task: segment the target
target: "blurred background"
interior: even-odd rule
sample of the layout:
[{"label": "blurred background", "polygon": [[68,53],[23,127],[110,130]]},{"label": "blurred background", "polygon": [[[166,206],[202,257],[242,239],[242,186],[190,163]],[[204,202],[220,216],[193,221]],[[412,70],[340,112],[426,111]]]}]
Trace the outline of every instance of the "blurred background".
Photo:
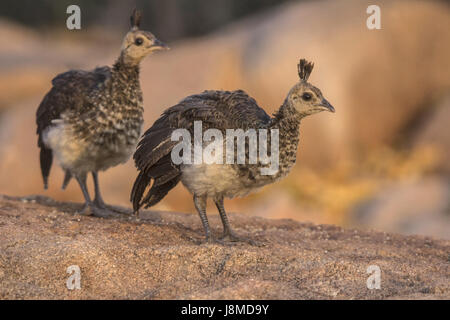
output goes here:
[{"label": "blurred background", "polygon": [[[52,170],[49,190],[44,191],[39,166],[35,119],[35,111],[48,90],[55,75],[70,69],[89,69],[114,62],[118,55],[122,39],[129,27],[129,15],[135,6],[143,11],[142,29],[151,31],[173,49],[150,56],[141,65],[141,80],[145,109],[145,129],[149,127],[163,111],[187,96],[207,89],[246,90],[270,114],[282,104],[288,91],[298,80],[296,66],[300,57],[316,62],[310,80],[336,108],[336,113],[319,114],[303,120],[297,164],[287,178],[243,199],[226,200],[227,211],[272,218],[289,218],[301,221],[424,235],[450,239],[450,99],[450,5],[445,1],[394,0],[377,2],[381,9],[381,30],[367,30],[367,8],[372,2],[361,0],[287,1],[277,0],[182,0],[112,1],[1,0],[0,11],[0,194],[15,195],[43,194],[62,201],[84,201],[78,186],[73,180],[65,192],[60,189],[63,178],[62,170],[55,165]],[[128,197],[137,172],[131,161],[99,175],[105,201],[129,207]],[[153,209],[195,213],[192,198],[181,184]],[[66,9],[72,3],[81,7],[81,30],[68,30]],[[209,204],[209,214],[217,214],[214,206]]]}]

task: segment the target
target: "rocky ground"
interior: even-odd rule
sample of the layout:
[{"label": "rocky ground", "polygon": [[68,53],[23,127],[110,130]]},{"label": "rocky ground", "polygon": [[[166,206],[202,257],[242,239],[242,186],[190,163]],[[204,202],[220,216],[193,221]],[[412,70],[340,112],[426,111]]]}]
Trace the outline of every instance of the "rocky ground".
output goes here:
[{"label": "rocky ground", "polygon": [[[317,225],[300,223],[292,220],[275,220],[231,214],[231,221],[239,234],[257,240],[261,246],[254,246],[244,243],[206,244],[202,242],[202,229],[197,215],[167,212],[143,211],[139,220],[133,216],[120,216],[105,219],[79,215],[81,204],[61,203],[39,196],[20,198],[0,196],[0,299],[222,299],[450,299],[450,241],[418,236],[403,236],[395,234],[345,229],[330,225]],[[67,267],[78,265],[81,271],[81,290],[67,290],[66,282],[69,277]],[[368,277],[367,268],[372,265],[380,266],[381,274],[381,288],[369,290],[366,285]],[[221,232],[219,217],[214,213],[209,216],[214,232]]]}]

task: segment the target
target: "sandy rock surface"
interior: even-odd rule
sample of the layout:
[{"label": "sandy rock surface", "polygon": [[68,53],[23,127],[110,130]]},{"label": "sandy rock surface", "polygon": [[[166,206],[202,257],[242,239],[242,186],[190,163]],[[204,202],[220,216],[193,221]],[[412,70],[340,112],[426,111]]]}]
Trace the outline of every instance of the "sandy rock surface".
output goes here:
[{"label": "sandy rock surface", "polygon": [[[205,299],[436,299],[450,299],[450,241],[417,236],[407,236],[369,231],[349,230],[334,226],[306,224],[288,220],[275,220],[231,214],[231,221],[239,234],[258,241],[262,246],[253,246],[245,243],[203,244],[200,220],[196,215],[166,212],[143,211],[139,220],[132,216],[121,216],[104,219],[79,215],[81,204],[59,203],[48,198],[37,196],[22,198],[0,196],[0,299]],[[81,273],[81,290],[67,290],[66,282],[70,275],[65,271],[72,265],[80,266]],[[381,289],[368,290],[366,283],[369,276],[366,269],[371,265],[379,266],[381,273]],[[217,214],[210,214],[210,221],[215,234],[222,232]]]}]

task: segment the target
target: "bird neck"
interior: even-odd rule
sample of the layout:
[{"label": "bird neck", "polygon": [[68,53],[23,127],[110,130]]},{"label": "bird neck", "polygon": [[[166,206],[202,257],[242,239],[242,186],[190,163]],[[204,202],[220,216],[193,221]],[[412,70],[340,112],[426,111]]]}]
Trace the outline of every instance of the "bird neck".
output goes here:
[{"label": "bird neck", "polygon": [[300,122],[302,118],[300,114],[285,100],[281,107],[275,112],[270,125],[270,129],[279,129],[280,133],[280,140],[282,136],[290,136],[294,135],[298,137],[299,131]]},{"label": "bird neck", "polygon": [[286,100],[276,113],[275,112],[269,127],[271,130],[278,129],[279,143],[279,170],[276,175],[271,178],[275,180],[279,179],[287,175],[295,163],[299,141],[299,132],[301,116]]},{"label": "bird neck", "polygon": [[[112,70],[111,93],[113,99],[117,99],[121,101],[120,106],[124,110],[135,109],[138,113],[140,118],[142,118],[143,106],[142,92],[140,87],[139,74],[139,65],[130,65],[125,63],[119,58],[113,66]],[[117,111],[117,106],[115,108]]]},{"label": "bird neck", "polygon": [[130,63],[126,62],[126,58],[125,60],[122,55],[117,59],[117,60],[113,66],[113,70],[115,74],[119,75],[119,78],[126,81],[138,81],[139,77],[139,64]]}]

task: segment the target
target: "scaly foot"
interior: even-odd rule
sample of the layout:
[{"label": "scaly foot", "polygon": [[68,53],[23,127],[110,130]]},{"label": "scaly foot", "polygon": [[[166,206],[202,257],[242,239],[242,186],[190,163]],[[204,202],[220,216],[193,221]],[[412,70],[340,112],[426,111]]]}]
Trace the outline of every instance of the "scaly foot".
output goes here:
[{"label": "scaly foot", "polygon": [[93,204],[98,208],[111,211],[115,213],[129,215],[130,215],[134,212],[130,209],[122,208],[121,207],[109,205],[105,204],[102,198],[95,198]]},{"label": "scaly foot", "polygon": [[80,213],[83,215],[89,216],[104,217],[102,218],[117,216],[117,213],[105,207],[105,208],[98,207],[96,204],[85,204],[85,206],[84,207]]},{"label": "scaly foot", "polygon": [[218,239],[224,243],[229,242],[243,242],[249,244],[253,246],[263,246],[263,244],[261,243],[248,238],[238,236],[237,234],[232,231],[228,230],[229,231],[224,231],[223,235]]},{"label": "scaly foot", "polygon": [[105,205],[105,207],[109,210],[119,214],[126,215],[133,215],[133,211],[130,207],[130,209],[111,205]]}]

